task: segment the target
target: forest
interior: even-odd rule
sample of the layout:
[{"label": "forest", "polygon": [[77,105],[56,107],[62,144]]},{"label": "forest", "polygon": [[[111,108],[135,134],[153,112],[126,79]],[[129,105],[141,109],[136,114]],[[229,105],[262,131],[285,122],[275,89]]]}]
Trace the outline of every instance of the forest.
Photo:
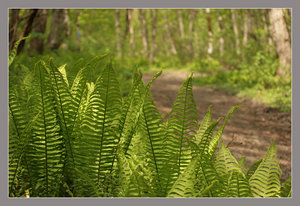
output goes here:
[{"label": "forest", "polygon": [[9,55],[8,59],[9,69],[9,169],[8,197],[217,197],[278,197],[291,197],[291,96],[292,72],[291,9],[209,9],[9,9]]}]

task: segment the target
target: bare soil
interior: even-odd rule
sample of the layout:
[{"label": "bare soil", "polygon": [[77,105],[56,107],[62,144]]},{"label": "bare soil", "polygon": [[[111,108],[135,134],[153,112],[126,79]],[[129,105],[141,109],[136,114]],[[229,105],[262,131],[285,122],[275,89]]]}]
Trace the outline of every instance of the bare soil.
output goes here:
[{"label": "bare soil", "polygon": [[[281,112],[265,104],[258,103],[245,98],[240,98],[223,90],[207,87],[193,86],[194,97],[198,108],[199,121],[201,121],[205,114],[209,105],[212,105],[211,109],[213,121],[221,116],[225,117],[232,106],[243,104],[245,106],[235,111],[228,122],[222,136],[224,142],[229,148],[236,159],[243,157],[247,157],[246,162],[248,167],[264,156],[273,139],[278,151],[278,157],[280,166],[282,170],[282,176],[281,180],[284,180],[291,176],[291,114],[286,112]],[[188,76],[189,72],[175,71],[169,71],[164,73],[155,80],[151,87],[151,93],[155,103],[163,117],[166,119],[170,113],[178,91],[182,83]],[[153,76],[153,74],[144,74],[143,79],[147,83]]]}]

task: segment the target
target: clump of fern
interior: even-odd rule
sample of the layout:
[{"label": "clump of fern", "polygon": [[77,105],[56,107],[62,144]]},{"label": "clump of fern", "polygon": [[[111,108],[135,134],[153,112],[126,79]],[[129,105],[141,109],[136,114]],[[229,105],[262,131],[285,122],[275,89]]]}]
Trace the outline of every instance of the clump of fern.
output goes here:
[{"label": "clump of fern", "polygon": [[[70,82],[64,65],[58,66],[50,59],[46,61],[41,59],[19,84],[10,84],[9,93],[9,195],[13,197],[29,196],[34,197],[195,197],[291,197],[291,179],[287,180],[284,184],[280,184],[281,170],[278,163],[275,144],[272,143],[264,158],[258,161],[248,169],[242,164],[243,160],[236,160],[222,141],[222,133],[231,114],[242,105],[234,106],[228,113],[219,129],[216,129],[222,118],[213,122],[210,106],[202,121],[198,122],[197,110],[193,95],[191,74],[181,85],[168,120],[164,122],[151,96],[150,89],[152,83],[162,72],[157,73],[147,85],[142,80],[142,74],[137,70],[134,75],[131,89],[127,97],[122,98],[113,65],[109,63],[95,82],[89,82],[87,77],[90,68],[89,64],[83,66]],[[14,57],[10,56],[10,65]]]}]

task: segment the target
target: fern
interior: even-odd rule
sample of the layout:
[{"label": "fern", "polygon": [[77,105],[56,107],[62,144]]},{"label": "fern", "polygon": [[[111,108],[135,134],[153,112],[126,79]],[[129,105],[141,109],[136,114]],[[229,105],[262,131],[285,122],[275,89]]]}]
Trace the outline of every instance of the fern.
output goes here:
[{"label": "fern", "polygon": [[[29,195],[35,197],[65,196],[74,197],[263,197],[291,197],[291,178],[281,185],[280,180],[281,171],[276,156],[276,149],[273,142],[264,158],[256,162],[248,170],[244,157],[237,161],[225,146],[221,139],[224,128],[233,112],[242,105],[232,107],[227,114],[221,127],[216,130],[221,118],[213,122],[210,105],[199,127],[196,104],[192,95],[192,74],[181,85],[168,120],[164,122],[151,96],[150,86],[161,73],[157,73],[146,86],[142,80],[142,75],[138,70],[134,74],[132,86],[128,96],[122,100],[118,81],[111,63],[107,64],[102,73],[95,82],[88,77],[96,72],[93,68],[101,57],[97,57],[87,63],[83,62],[76,63],[72,69],[78,71],[73,77],[66,65],[56,66],[52,60],[39,61],[33,71],[25,66],[20,66],[27,74],[22,78],[10,79],[9,98],[9,190],[10,196],[24,197]],[[10,65],[15,55],[11,53]]]},{"label": "fern", "polygon": [[291,177],[287,179],[282,185],[280,191],[280,197],[291,197],[292,195],[292,190],[291,181]]},{"label": "fern", "polygon": [[28,162],[31,173],[33,187],[32,196],[56,196],[62,175],[64,154],[63,145],[63,139],[60,133],[60,127],[58,123],[57,116],[54,108],[55,102],[55,98],[53,94],[49,71],[47,69],[40,61],[37,66],[39,77],[38,85],[40,90],[39,97],[39,104],[35,106],[41,113],[33,127],[33,136],[28,147],[28,151],[27,153],[29,161]]},{"label": "fern", "polygon": [[218,153],[216,161],[216,168],[221,177],[223,178],[224,186],[223,192],[225,192],[220,196],[229,197],[251,197],[252,195],[249,184],[248,180],[247,180],[243,170],[240,166],[240,165],[237,161],[231,154],[231,153],[228,148],[227,149],[222,141],[219,151],[218,152]]},{"label": "fern", "polygon": [[9,61],[9,66],[12,64],[17,54],[17,50],[19,45],[21,42],[22,41],[27,39],[31,37],[30,35],[26,37],[24,37],[16,41],[14,45],[13,49],[9,55],[9,59],[8,63]]},{"label": "fern", "polygon": [[177,170],[170,171],[166,171],[164,176],[167,181],[165,187],[165,191],[168,191],[179,176],[183,172],[190,162],[192,157],[191,151],[188,143],[188,139],[193,139],[196,133],[198,121],[196,104],[193,97],[192,86],[192,76],[190,75],[184,82],[180,88],[175,101],[171,112],[168,119],[165,144],[167,149],[165,149],[169,156],[168,159],[172,159],[173,156],[177,156],[179,158],[175,161],[168,164],[173,164],[172,168],[177,167]]},{"label": "fern", "polygon": [[273,141],[262,161],[259,165],[255,172],[250,178],[249,180],[252,192],[255,197],[277,197],[279,194],[281,185],[280,184],[281,169],[280,169],[278,161],[276,157],[277,153],[276,147],[275,146]]},{"label": "fern", "polygon": [[117,128],[121,105],[121,99],[119,87],[113,70],[110,63],[105,69],[101,77],[97,79],[94,90],[91,95],[85,116],[82,122],[81,130],[82,134],[82,139],[80,139],[79,151],[76,163],[79,170],[89,174],[90,179],[98,185],[99,189],[103,189],[103,182],[105,181],[106,173],[110,171],[113,163],[114,153],[114,149],[117,143],[117,135],[115,131]]}]

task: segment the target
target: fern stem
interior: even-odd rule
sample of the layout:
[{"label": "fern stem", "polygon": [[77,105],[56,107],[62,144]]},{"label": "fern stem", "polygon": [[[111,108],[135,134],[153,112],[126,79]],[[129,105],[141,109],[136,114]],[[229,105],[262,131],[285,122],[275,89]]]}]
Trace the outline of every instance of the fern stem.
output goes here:
[{"label": "fern stem", "polygon": [[45,143],[45,161],[46,183],[46,192],[48,196],[48,167],[47,150],[47,131],[46,127],[45,110],[44,99],[42,83],[42,79],[41,68],[39,68],[40,78],[41,97],[42,103],[43,118],[44,126]]},{"label": "fern stem", "polygon": [[106,119],[107,105],[108,98],[107,95],[108,97],[108,92],[110,77],[110,72],[108,72],[108,76],[107,79],[108,77],[106,88],[105,99],[104,112],[104,116],[102,125],[101,142],[99,152],[99,156],[98,173],[98,184],[100,180],[100,168],[102,156],[102,154],[101,156],[103,144],[104,128]]}]

